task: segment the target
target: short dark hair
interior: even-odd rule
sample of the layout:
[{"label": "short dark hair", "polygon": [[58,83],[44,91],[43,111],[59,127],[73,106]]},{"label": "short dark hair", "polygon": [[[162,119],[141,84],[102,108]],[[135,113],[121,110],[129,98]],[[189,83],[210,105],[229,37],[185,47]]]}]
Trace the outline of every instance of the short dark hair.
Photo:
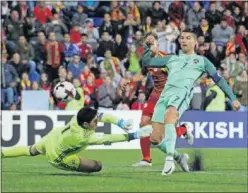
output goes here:
[{"label": "short dark hair", "polygon": [[146,39],[148,36],[153,36],[157,41],[158,39],[158,38],[157,34],[156,34],[152,32],[148,32],[145,36]]},{"label": "short dark hair", "polygon": [[195,31],[196,30],[194,30],[187,28],[184,30],[183,30],[181,34],[184,32],[185,33],[190,33],[195,37],[193,38],[197,39],[197,35]]},{"label": "short dark hair", "polygon": [[89,36],[85,33],[83,33],[82,32],[81,37],[86,36],[84,37],[88,37]]},{"label": "short dark hair", "polygon": [[161,2],[159,1],[154,1],[152,4],[153,7],[155,4],[155,3],[159,3],[161,6]]},{"label": "short dark hair", "polygon": [[84,107],[78,111],[77,115],[77,119],[78,125],[83,126],[83,123],[90,123],[92,120],[97,114],[97,110],[90,107]]}]

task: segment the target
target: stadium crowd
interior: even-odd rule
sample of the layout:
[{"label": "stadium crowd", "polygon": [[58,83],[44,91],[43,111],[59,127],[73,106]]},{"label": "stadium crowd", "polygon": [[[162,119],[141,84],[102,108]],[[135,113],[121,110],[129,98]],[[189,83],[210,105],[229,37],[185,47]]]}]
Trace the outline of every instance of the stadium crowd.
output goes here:
[{"label": "stadium crowd", "polygon": [[[146,32],[155,32],[159,38],[160,50],[168,54],[177,54],[181,51],[178,39],[180,32],[187,28],[194,30],[198,38],[197,53],[208,58],[224,76],[242,104],[241,111],[247,111],[248,57],[248,2],[242,1],[206,1],[202,2],[194,1],[179,2],[165,1],[156,1],[152,2],[144,1],[59,1],[53,2],[45,1],[2,1],[1,20],[2,24],[1,33],[1,79],[1,95],[2,109],[17,110],[21,108],[21,94],[23,90],[46,90],[50,91],[57,82],[65,80],[71,81],[77,88],[81,88],[84,94],[82,101],[85,105],[95,105],[104,108],[123,110],[134,109],[142,109],[153,86],[153,82],[146,69],[142,68],[140,60],[143,52],[143,42]],[[205,75],[195,86],[193,99],[191,103],[191,109],[197,110],[216,111],[232,110],[229,102],[222,91]],[[51,93],[50,109],[65,109],[65,103],[54,100]],[[123,83],[129,79],[130,83],[123,91]]]}]

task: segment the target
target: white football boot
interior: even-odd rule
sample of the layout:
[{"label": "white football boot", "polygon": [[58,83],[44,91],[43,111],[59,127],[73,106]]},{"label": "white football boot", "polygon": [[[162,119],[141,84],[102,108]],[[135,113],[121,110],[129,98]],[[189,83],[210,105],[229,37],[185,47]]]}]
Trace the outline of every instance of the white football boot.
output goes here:
[{"label": "white football boot", "polygon": [[186,153],[182,153],[184,154],[181,154],[178,160],[177,161],[177,162],[182,169],[182,170],[186,172],[190,172],[189,166],[188,165],[189,155]]},{"label": "white football boot", "polygon": [[148,167],[152,166],[152,163],[144,160],[142,160],[132,165],[132,167]]},{"label": "white football boot", "polygon": [[175,169],[175,167],[174,158],[171,156],[167,156],[165,160],[164,168],[162,172],[162,175],[171,175]]},{"label": "white football boot", "polygon": [[191,130],[189,128],[188,124],[185,123],[181,125],[184,126],[186,129],[186,134],[185,132],[184,136],[187,141],[189,145],[193,145],[194,141],[194,137]]}]

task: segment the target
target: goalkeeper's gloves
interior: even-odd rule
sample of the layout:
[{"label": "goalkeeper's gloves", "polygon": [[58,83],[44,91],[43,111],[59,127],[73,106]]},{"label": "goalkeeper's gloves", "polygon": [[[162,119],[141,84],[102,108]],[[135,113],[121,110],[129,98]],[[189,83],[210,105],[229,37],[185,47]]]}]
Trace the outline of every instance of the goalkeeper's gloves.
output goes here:
[{"label": "goalkeeper's gloves", "polygon": [[146,126],[142,128],[141,128],[135,132],[133,133],[128,133],[128,139],[129,141],[132,140],[138,139],[150,136],[152,132],[152,130],[153,130],[151,126]]},{"label": "goalkeeper's gloves", "polygon": [[130,131],[131,129],[132,131],[133,124],[133,120],[132,119],[124,120],[122,119],[118,121],[117,126],[118,126],[124,130],[126,132]]}]

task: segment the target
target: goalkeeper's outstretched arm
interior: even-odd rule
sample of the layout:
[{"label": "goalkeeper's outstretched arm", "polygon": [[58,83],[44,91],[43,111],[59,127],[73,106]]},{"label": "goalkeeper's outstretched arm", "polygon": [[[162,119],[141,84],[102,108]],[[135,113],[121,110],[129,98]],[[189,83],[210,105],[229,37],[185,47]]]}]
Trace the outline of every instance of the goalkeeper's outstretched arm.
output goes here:
[{"label": "goalkeeper's outstretched arm", "polygon": [[113,143],[120,142],[129,141],[146,137],[150,136],[150,135],[152,131],[152,127],[145,127],[140,129],[135,132],[126,134],[97,134],[97,133],[90,138],[88,144],[91,145],[100,145],[108,142],[109,143]]}]

